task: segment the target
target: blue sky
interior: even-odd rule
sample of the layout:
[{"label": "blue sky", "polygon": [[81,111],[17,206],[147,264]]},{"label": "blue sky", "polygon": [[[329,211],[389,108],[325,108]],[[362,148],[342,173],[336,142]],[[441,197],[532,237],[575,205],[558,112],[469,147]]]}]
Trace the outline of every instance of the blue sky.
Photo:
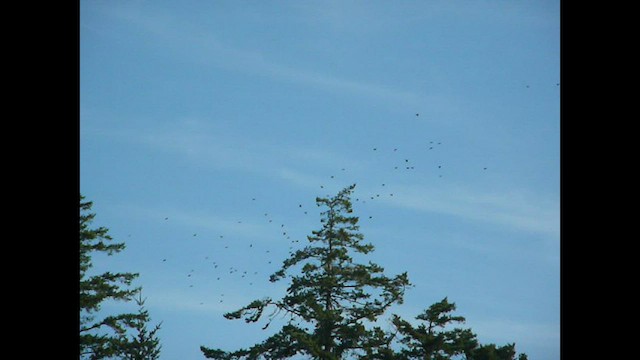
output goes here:
[{"label": "blue sky", "polygon": [[[511,343],[535,360],[559,359],[559,1],[80,1],[80,191],[94,203],[95,226],[107,226],[115,240],[127,243],[126,251],[111,257],[95,256],[95,270],[138,271],[152,320],[161,321],[162,359],[202,359],[199,345],[231,350],[260,341],[278,328],[223,319],[222,314],[263,296],[281,297],[287,283],[269,283],[268,275],[321,224],[314,198],[332,194],[355,182],[354,209],[366,240],[377,246],[371,257],[391,275],[406,271],[415,287],[407,292],[404,304],[389,310],[410,319],[447,295],[482,342]],[[131,309],[128,304],[105,304],[105,312]]]}]

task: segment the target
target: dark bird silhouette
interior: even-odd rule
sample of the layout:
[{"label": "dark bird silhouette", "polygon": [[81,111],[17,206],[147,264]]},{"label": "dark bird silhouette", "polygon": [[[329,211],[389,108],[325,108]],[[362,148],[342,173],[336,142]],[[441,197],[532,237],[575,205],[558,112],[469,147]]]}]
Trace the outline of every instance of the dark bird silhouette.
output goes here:
[{"label": "dark bird silhouette", "polygon": [[417,114],[416,112],[416,116],[419,116],[418,112]]},{"label": "dark bird silhouette", "polygon": [[164,220],[168,220],[168,216],[167,218],[166,216]]},{"label": "dark bird silhouette", "polygon": [[194,238],[197,234],[195,233],[193,234]]},{"label": "dark bird silhouette", "polygon": [[162,262],[166,262],[167,259],[163,259]]},{"label": "dark bird silhouette", "polygon": [[483,170],[487,170],[487,167],[484,167]]}]

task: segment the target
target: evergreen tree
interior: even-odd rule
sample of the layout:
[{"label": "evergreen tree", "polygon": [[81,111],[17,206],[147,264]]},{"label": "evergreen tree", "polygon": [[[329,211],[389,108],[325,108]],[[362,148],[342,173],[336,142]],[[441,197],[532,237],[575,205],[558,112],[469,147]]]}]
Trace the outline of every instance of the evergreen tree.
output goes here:
[{"label": "evergreen tree", "polygon": [[[465,317],[450,315],[456,308],[455,303],[449,303],[446,297],[442,300],[432,305],[415,319],[422,321],[419,326],[415,327],[395,314],[392,321],[399,335],[398,341],[403,348],[396,353],[396,360],[447,360],[454,359],[477,360],[514,360],[516,353],[514,344],[508,344],[499,348],[494,344],[480,345],[475,334],[469,329],[454,328],[450,330],[444,330],[454,323],[464,323]],[[520,354],[517,360],[527,360],[526,354]]]},{"label": "evergreen tree", "polygon": [[432,305],[422,313],[415,318],[424,322],[417,327],[402,319],[398,316],[394,315],[392,322],[401,336],[399,341],[404,347],[400,352],[400,359],[418,359],[439,360],[450,359],[454,356],[465,355],[467,359],[478,345],[475,335],[468,329],[455,328],[451,330],[443,330],[453,323],[464,323],[465,317],[450,315],[456,308],[455,303],[449,303],[446,297],[442,300]]},{"label": "evergreen tree", "polygon": [[89,228],[96,214],[90,212],[93,202],[83,202],[84,197],[80,194],[79,239],[79,297],[80,313],[79,336],[79,347],[80,358],[93,360],[110,358],[121,353],[122,337],[131,323],[142,318],[140,314],[126,313],[97,318],[97,313],[100,309],[103,302],[107,300],[128,301],[141,289],[131,287],[131,283],[139,275],[134,273],[117,273],[107,272],[97,275],[89,275],[89,271],[92,267],[91,255],[96,252],[102,252],[110,255],[122,251],[125,247],[125,243],[113,243],[106,227]]},{"label": "evergreen tree", "polygon": [[[276,282],[288,277],[290,281],[286,296],[279,300],[268,298],[257,300],[234,312],[224,314],[227,319],[243,319],[249,323],[258,321],[266,308],[271,307],[275,309],[264,328],[269,326],[274,317],[283,312],[308,326],[301,325],[292,321],[266,340],[249,348],[230,352],[200,347],[207,358],[220,359],[285,359],[300,353],[313,359],[328,360],[344,359],[348,354],[355,357],[380,356],[388,352],[388,345],[391,339],[381,328],[370,325],[394,303],[402,303],[405,288],[410,284],[406,272],[391,278],[384,275],[382,267],[371,262],[364,264],[356,263],[351,255],[358,254],[365,255],[374,250],[374,245],[362,243],[364,236],[359,233],[358,218],[349,215],[352,211],[350,196],[356,185],[350,185],[331,198],[316,198],[317,205],[328,208],[321,215],[322,228],[313,232],[308,238],[309,245],[293,253],[283,263],[283,268],[270,276],[270,281]],[[295,265],[300,267],[300,275],[287,275]]]},{"label": "evergreen tree", "polygon": [[139,308],[138,309],[137,317],[126,322],[126,325],[134,331],[135,335],[122,334],[118,342],[118,352],[123,359],[130,360],[158,360],[160,355],[161,348],[160,341],[156,334],[161,329],[161,323],[156,325],[153,329],[149,330],[146,326],[150,320],[150,316],[148,312],[144,307],[145,299],[142,298],[142,292],[135,300]]}]

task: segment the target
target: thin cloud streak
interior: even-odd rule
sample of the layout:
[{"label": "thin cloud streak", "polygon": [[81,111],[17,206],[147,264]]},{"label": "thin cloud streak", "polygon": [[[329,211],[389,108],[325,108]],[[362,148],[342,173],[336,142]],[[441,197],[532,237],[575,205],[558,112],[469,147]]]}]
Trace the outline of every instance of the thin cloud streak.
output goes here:
[{"label": "thin cloud streak", "polygon": [[[123,133],[117,136],[143,144],[157,150],[173,152],[182,155],[199,166],[210,166],[241,171],[282,180],[301,188],[314,188],[323,183],[323,178],[298,169],[294,166],[304,159],[329,166],[337,156],[326,151],[282,146],[276,147],[265,144],[251,144],[251,147],[238,147],[235,139],[215,137],[211,131],[194,120],[187,123],[150,133],[141,134]],[[534,232],[559,237],[559,205],[551,200],[540,199],[523,191],[485,192],[459,187],[453,187],[447,190],[430,188],[416,185],[395,185],[393,197],[380,198],[381,202],[392,206],[420,211],[451,215],[475,221],[495,224],[521,230]],[[363,188],[364,193],[375,193]]]},{"label": "thin cloud streak", "polygon": [[133,204],[114,205],[115,209],[129,217],[131,216],[154,220],[169,218],[172,224],[183,226],[193,229],[207,230],[225,234],[233,233],[237,237],[239,236],[254,239],[262,238],[271,239],[268,235],[270,230],[269,226],[248,220],[244,219],[241,226],[238,226],[238,220],[234,218],[222,217],[214,214],[165,208],[144,207]]},{"label": "thin cloud streak", "polygon": [[395,196],[382,199],[389,205],[422,211],[446,214],[482,222],[486,222],[522,230],[535,232],[553,236],[559,236],[559,207],[555,202],[537,199],[523,192],[513,191],[497,193],[482,193],[463,188],[453,188],[443,192],[442,188],[437,191],[423,187],[405,185],[395,190]]},{"label": "thin cloud streak", "polygon": [[408,106],[423,106],[427,104],[434,106],[441,104],[444,99],[440,96],[423,94],[397,89],[384,85],[355,81],[317,72],[302,69],[291,66],[279,64],[268,59],[264,54],[254,51],[236,48],[225,44],[211,33],[192,24],[179,23],[176,18],[166,14],[151,14],[147,11],[143,12],[131,6],[123,6],[104,10],[109,14],[118,19],[134,25],[161,41],[164,46],[172,45],[174,50],[178,50],[179,54],[189,53],[195,55],[190,57],[190,61],[236,71],[246,72],[269,77],[279,81],[285,81],[314,87],[327,91],[365,97],[374,98],[378,101],[397,103]]},{"label": "thin cloud streak", "polygon": [[183,157],[197,166],[238,171],[285,181],[300,188],[315,188],[327,180],[323,177],[306,173],[299,168],[311,165],[320,171],[338,172],[337,167],[349,169],[350,174],[362,171],[368,165],[347,158],[329,150],[290,145],[249,142],[242,138],[230,136],[217,136],[218,132],[203,121],[191,119],[176,122],[157,130],[149,131],[124,130],[118,131],[101,131],[97,129],[83,129],[85,136],[96,136],[112,140],[142,145],[156,151],[172,153]]}]

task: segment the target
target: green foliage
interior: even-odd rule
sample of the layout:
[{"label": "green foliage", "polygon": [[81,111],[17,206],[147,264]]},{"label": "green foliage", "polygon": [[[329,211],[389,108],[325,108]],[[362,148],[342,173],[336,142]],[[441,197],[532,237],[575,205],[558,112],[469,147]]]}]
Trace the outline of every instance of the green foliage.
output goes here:
[{"label": "green foliage", "polygon": [[[339,360],[347,357],[362,360],[515,360],[515,343],[499,347],[494,344],[480,345],[475,334],[469,329],[454,326],[465,322],[465,318],[453,314],[457,307],[446,298],[430,306],[415,318],[420,323],[416,326],[394,314],[391,319],[393,331],[389,332],[371,324],[393,304],[402,304],[405,287],[410,286],[406,272],[391,278],[384,275],[384,269],[375,263],[356,263],[352,256],[356,254],[366,255],[374,250],[373,244],[363,243],[364,236],[358,232],[358,218],[353,216],[349,197],[355,186],[351,185],[331,198],[316,198],[317,204],[328,209],[320,214],[322,227],[308,236],[309,244],[284,260],[282,268],[270,276],[270,282],[276,282],[288,278],[289,284],[286,295],[280,301],[267,298],[256,300],[236,311],[225,314],[226,319],[243,319],[248,323],[259,322],[268,307],[275,308],[263,329],[267,328],[275,317],[282,312],[291,317],[292,321],[266,340],[249,348],[229,352],[200,346],[204,356],[211,359],[230,360],[284,359],[299,355],[322,360]],[[526,354],[520,354],[517,360],[527,360]],[[294,319],[309,326],[294,325]],[[296,268],[298,273],[291,274]]]},{"label": "green foliage", "polygon": [[161,348],[160,341],[156,334],[161,329],[161,323],[156,325],[153,329],[149,330],[146,325],[150,320],[149,312],[144,307],[145,300],[141,294],[135,300],[139,308],[137,316],[125,321],[126,326],[134,330],[135,335],[121,334],[117,342],[118,351],[121,355],[122,359],[131,360],[155,360],[159,359]]},{"label": "green foliage", "polygon": [[[309,324],[309,328],[303,328],[290,324],[283,327],[280,331],[263,342],[250,348],[231,352],[200,347],[207,358],[220,359],[281,359],[291,357],[297,354],[305,355],[313,359],[332,360],[342,359],[348,352],[360,356],[382,354],[385,350],[378,350],[390,342],[379,328],[367,329],[364,323],[374,321],[394,303],[402,303],[405,288],[410,285],[406,272],[391,278],[384,275],[384,269],[375,263],[360,264],[354,261],[352,254],[367,254],[374,250],[373,244],[362,243],[364,236],[359,233],[358,218],[349,215],[352,211],[350,196],[356,185],[350,185],[331,198],[316,198],[317,205],[328,208],[321,215],[322,228],[312,232],[307,246],[295,252],[283,262],[283,268],[270,276],[270,281],[275,282],[288,278],[290,284],[284,297],[280,300],[265,299],[257,300],[238,310],[224,315],[229,319],[243,319],[247,322],[257,322],[262,316],[265,308],[271,307],[275,309],[264,328],[281,312]],[[300,274],[287,275],[295,267],[299,267]]]},{"label": "green foliage", "polygon": [[[397,353],[395,359],[402,360],[425,360],[423,359],[436,360],[463,359],[468,360],[514,360],[515,354],[515,344],[509,344],[499,347],[494,344],[480,345],[475,334],[469,329],[454,328],[450,330],[444,330],[454,323],[464,323],[465,317],[450,315],[456,308],[455,303],[449,303],[446,297],[442,300],[432,305],[417,317],[422,323],[416,327],[394,314],[392,322],[396,329],[399,336],[398,342],[402,345],[402,349]],[[526,354],[520,354],[517,360],[527,360]]]},{"label": "green foliage", "polygon": [[[468,358],[471,360],[514,360],[516,353],[515,348],[515,344],[508,344],[498,348],[495,344],[480,345],[473,353],[472,357]],[[526,355],[522,354],[518,359],[526,359]]]},{"label": "green foliage", "polygon": [[432,305],[422,313],[415,318],[424,322],[417,327],[395,315],[392,322],[401,336],[399,341],[404,347],[399,354],[402,359],[449,359],[454,356],[461,355],[468,356],[477,345],[477,341],[474,334],[470,330],[457,328],[450,330],[443,329],[453,323],[461,323],[465,321],[465,317],[449,315],[456,309],[455,303],[449,303],[446,297],[442,300]]},{"label": "green foliage", "polygon": [[[97,319],[97,312],[101,309],[101,305],[105,300],[131,301],[140,288],[132,288],[131,283],[139,275],[134,273],[118,273],[106,272],[96,275],[90,275],[88,271],[92,268],[91,255],[97,252],[101,252],[111,255],[118,253],[125,248],[125,243],[112,243],[113,239],[108,234],[108,229],[104,227],[92,228],[90,226],[96,214],[90,212],[93,202],[83,202],[84,197],[80,194],[79,239],[79,303],[80,307],[79,340],[79,347],[80,359],[88,359],[92,360],[112,358],[116,356],[120,356],[126,359],[138,359],[129,355],[137,352],[135,343],[131,344],[127,337],[127,330],[132,329],[139,331],[139,336],[146,340],[144,346],[152,344],[158,345],[155,336],[157,328],[148,333],[143,324],[149,320],[148,313],[142,309],[137,314],[129,313],[105,316]],[[145,357],[145,359],[156,359],[153,357]]]}]

